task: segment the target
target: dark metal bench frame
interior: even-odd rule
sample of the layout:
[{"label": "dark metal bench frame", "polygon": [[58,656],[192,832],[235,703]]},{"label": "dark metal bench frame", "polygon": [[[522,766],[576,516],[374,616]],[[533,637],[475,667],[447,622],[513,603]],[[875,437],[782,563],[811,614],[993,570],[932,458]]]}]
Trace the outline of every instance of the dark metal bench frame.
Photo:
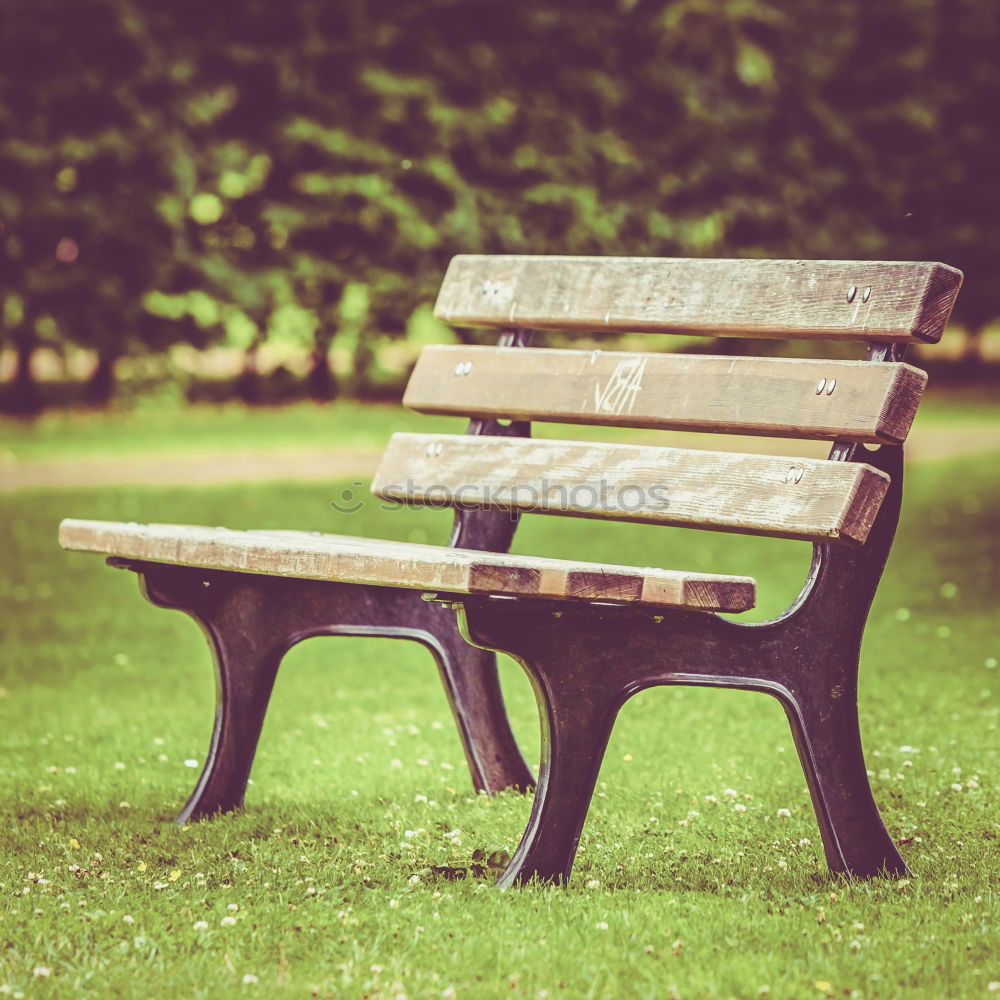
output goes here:
[{"label": "dark metal bench frame", "polygon": [[[199,622],[213,649],[218,683],[217,714],[209,754],[196,789],[177,819],[180,823],[240,807],[279,663],[290,647],[304,639],[324,635],[372,636],[414,640],[429,648],[438,664],[477,790],[493,792],[506,788],[526,790],[534,784],[506,718],[493,650],[510,654],[523,665],[536,690],[542,723],[542,763],[531,818],[521,843],[498,885],[511,886],[534,879],[566,883],[617,711],[634,693],[656,685],[694,685],[760,691],[779,699],[787,714],[814,805],[830,871],[850,876],[903,875],[908,870],[883,824],[872,795],[861,747],[857,705],[858,666],[862,634],[899,520],[903,464],[902,445],[870,449],[851,443],[836,443],[830,458],[871,464],[890,475],[891,485],[864,546],[815,544],[811,570],[799,595],[785,612],[767,623],[737,623],[709,613],[665,609],[659,615],[622,607],[522,598],[429,594],[393,588],[227,572],[112,558],[109,563],[138,572],[145,596],[157,606],[182,610]],[[517,517],[501,511],[457,511],[450,546],[506,552],[516,529]],[[528,436],[529,424],[472,420],[469,434]],[[901,361],[904,348],[898,344],[872,344],[868,360]],[[525,347],[531,334],[514,329],[501,335],[500,345]]]}]

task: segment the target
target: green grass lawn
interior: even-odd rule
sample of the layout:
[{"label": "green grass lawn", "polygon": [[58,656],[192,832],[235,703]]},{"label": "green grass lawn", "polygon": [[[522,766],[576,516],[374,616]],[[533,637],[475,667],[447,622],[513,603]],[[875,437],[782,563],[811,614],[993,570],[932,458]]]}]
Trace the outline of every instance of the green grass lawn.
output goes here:
[{"label": "green grass lawn", "polygon": [[[0,854],[0,994],[29,997],[565,997],[986,998],[1000,980],[1000,679],[998,634],[1000,467],[972,458],[917,466],[909,479],[903,525],[866,636],[862,674],[862,728],[877,801],[915,876],[911,880],[851,883],[829,879],[806,789],[782,711],[763,696],[693,689],[646,691],[627,705],[612,739],[570,888],[494,892],[484,877],[449,881],[428,868],[468,868],[477,849],[513,849],[530,811],[527,798],[474,796],[430,656],[414,644],[360,639],[312,639],[291,651],[280,674],[243,812],[178,829],[171,821],[198,777],[213,717],[214,683],[205,642],[191,620],[145,603],[131,574],[106,568],[98,557],[63,554],[55,545],[56,522],[64,515],[326,530],[433,541],[445,538],[448,519],[438,511],[382,512],[374,504],[339,520],[328,505],[343,484],[34,492],[0,496],[0,786],[4,809]],[[521,551],[752,574],[761,583],[761,617],[785,605],[803,577],[809,549],[797,543],[529,516],[517,541]],[[509,661],[503,671],[510,710],[529,757],[537,756],[537,721],[529,685]]]}]

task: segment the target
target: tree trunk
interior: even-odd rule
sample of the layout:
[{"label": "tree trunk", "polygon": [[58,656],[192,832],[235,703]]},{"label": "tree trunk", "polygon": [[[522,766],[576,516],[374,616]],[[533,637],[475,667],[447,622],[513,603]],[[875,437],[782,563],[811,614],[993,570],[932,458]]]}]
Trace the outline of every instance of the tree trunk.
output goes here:
[{"label": "tree trunk", "polygon": [[95,369],[88,381],[86,395],[88,402],[97,407],[104,408],[108,406],[114,394],[116,385],[115,366],[118,356],[118,352],[108,349],[98,350],[98,361]]},{"label": "tree trunk", "polygon": [[26,321],[13,334],[12,338],[15,346],[17,357],[16,371],[8,392],[6,410],[20,416],[33,416],[39,413],[43,407],[41,395],[32,371],[32,357],[38,344],[33,329]]},{"label": "tree trunk", "polygon": [[311,367],[306,379],[310,397],[319,402],[325,402],[331,400],[336,396],[338,387],[336,378],[331,368],[329,360],[329,349],[333,339],[328,327],[322,326],[316,332],[314,345],[311,356]]},{"label": "tree trunk", "polygon": [[252,405],[260,401],[260,377],[257,365],[259,350],[265,338],[265,332],[262,326],[258,324],[258,330],[253,340],[244,353],[242,371],[237,377],[235,383],[235,391],[240,400],[246,404]]},{"label": "tree trunk", "polygon": [[984,326],[970,326],[966,331],[963,345],[958,364],[964,373],[973,374],[980,370],[983,362],[982,347],[982,337],[984,330]]}]

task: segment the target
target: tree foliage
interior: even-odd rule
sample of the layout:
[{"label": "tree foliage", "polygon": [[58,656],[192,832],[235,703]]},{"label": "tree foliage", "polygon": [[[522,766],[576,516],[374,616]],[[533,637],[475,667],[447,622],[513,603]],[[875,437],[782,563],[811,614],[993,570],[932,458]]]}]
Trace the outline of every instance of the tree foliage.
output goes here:
[{"label": "tree foliage", "polygon": [[1000,100],[1000,7],[971,0],[796,0],[620,0],[603,5],[455,0],[248,0],[238,8],[189,0],[10,0],[0,48],[0,212],[5,274],[3,332],[21,356],[18,407],[32,407],[29,358],[39,342],[91,346],[108,365],[128,350],[159,350],[176,341],[225,342],[253,351],[270,337],[292,339],[313,353],[312,387],[319,397],[335,391],[326,354],[344,318],[343,297],[364,287],[367,333],[401,334],[416,309],[430,298],[450,255],[458,251],[942,259],[968,272],[958,318],[977,330],[1000,315],[999,136],[992,119]]}]

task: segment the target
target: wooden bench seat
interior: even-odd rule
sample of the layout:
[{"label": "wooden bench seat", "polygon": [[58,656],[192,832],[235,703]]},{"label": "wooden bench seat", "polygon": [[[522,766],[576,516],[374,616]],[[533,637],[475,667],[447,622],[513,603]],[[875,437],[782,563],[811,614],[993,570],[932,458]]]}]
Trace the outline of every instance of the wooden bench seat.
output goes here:
[{"label": "wooden bench seat", "polygon": [[[454,528],[447,546],[416,545],[333,535],[66,520],[59,535],[65,548],[102,553],[139,575],[147,598],[195,617],[212,645],[219,679],[219,708],[206,767],[180,821],[240,806],[274,678],[283,655],[292,644],[315,635],[366,635],[416,640],[431,650],[438,664],[477,788],[529,788],[533,782],[506,720],[493,651],[509,654],[529,673],[539,702],[543,757],[529,825],[499,885],[568,880],[607,741],[620,707],[636,692],[655,685],[690,684],[765,692],[781,701],[791,725],[831,871],[864,878],[908,871],[875,805],[862,750],[857,707],[858,666],[865,622],[891,547],[902,498],[903,449],[927,376],[902,360],[907,344],[939,341],[961,283],[959,271],[925,262],[750,261],[459,255],[448,268],[434,312],[445,322],[500,331],[498,346],[434,346],[421,353],[404,400],[416,411],[468,417],[466,434],[399,433],[391,438],[372,486],[377,496],[400,503],[454,508]],[[813,561],[801,590],[785,611],[765,623],[721,616],[753,606],[751,578],[508,555],[519,518],[537,513],[776,536],[813,542]],[[630,352],[536,346],[533,330],[577,334],[619,332],[864,343],[865,357],[854,359]],[[831,441],[827,459],[761,454],[530,438],[534,421]]]},{"label": "wooden bench seat", "polygon": [[755,606],[755,584],[751,578],[568,561],[403,542],[294,531],[236,531],[223,528],[162,524],[139,525],[67,519],[60,526],[59,543],[68,549],[107,555],[137,562],[180,565],[215,570],[461,594],[487,593],[501,596],[609,602],[649,608],[681,608],[697,611],[742,612]]}]

